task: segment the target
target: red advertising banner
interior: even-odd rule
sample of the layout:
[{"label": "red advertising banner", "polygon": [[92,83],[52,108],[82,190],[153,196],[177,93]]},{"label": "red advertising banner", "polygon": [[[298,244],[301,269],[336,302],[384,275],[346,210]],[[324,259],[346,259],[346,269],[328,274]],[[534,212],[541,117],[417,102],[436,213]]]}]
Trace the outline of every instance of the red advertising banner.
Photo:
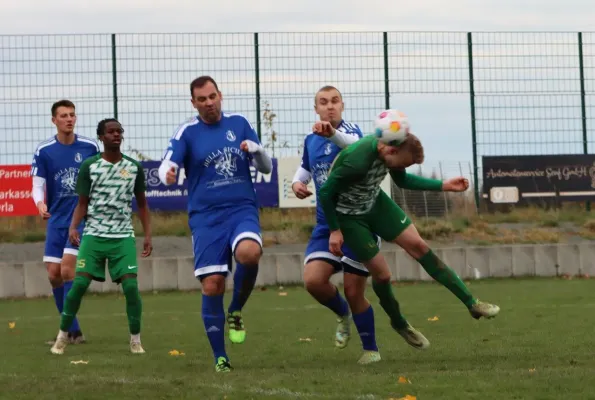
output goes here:
[{"label": "red advertising banner", "polygon": [[0,165],[0,217],[5,216],[25,216],[38,215],[37,210],[31,197],[32,179],[30,173],[31,165]]}]

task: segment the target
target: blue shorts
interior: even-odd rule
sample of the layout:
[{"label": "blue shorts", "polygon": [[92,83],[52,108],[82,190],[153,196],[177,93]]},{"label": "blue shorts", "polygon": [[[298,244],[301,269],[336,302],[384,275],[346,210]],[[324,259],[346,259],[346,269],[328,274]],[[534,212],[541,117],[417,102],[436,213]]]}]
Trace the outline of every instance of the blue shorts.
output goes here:
[{"label": "blue shorts", "polygon": [[254,240],[262,247],[262,242],[258,211],[256,208],[243,208],[231,211],[224,223],[216,226],[201,226],[195,223],[190,225],[194,254],[194,275],[201,280],[204,275],[219,274],[226,276],[231,271],[232,263],[232,259],[236,248],[240,241],[247,239]]},{"label": "blue shorts", "polygon": [[[57,228],[49,226],[46,232],[45,250],[44,251],[43,262],[60,263],[64,254],[70,254],[76,256],[78,255],[78,246],[73,245],[70,241],[68,235],[69,227],[61,227]],[[82,223],[78,230],[81,237],[84,227],[84,223]]]},{"label": "blue shorts", "polygon": [[[330,230],[328,226],[316,224],[306,249],[304,264],[314,260],[322,260],[332,265],[335,269],[335,273],[342,271],[347,272],[366,277],[370,275],[366,267],[361,263],[357,261],[353,252],[345,245],[342,246],[343,257],[339,257],[332,254],[329,249]],[[380,245],[380,238],[377,237],[379,245]]]}]

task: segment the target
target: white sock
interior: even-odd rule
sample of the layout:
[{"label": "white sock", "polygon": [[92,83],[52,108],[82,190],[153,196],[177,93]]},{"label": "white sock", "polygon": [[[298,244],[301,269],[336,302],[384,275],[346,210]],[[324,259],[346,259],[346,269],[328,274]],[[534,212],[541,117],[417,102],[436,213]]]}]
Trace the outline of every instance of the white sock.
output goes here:
[{"label": "white sock", "polygon": [[60,330],[58,334],[58,338],[61,339],[68,339],[68,332],[62,331]]},{"label": "white sock", "polygon": [[132,335],[131,333],[131,342],[138,343],[140,343],[141,342],[140,337],[140,333],[138,334]]}]

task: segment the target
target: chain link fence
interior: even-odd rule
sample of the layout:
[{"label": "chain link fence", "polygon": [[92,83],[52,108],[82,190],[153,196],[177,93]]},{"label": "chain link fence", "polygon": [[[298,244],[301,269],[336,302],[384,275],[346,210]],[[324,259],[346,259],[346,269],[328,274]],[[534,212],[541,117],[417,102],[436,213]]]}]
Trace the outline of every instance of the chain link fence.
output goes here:
[{"label": "chain link fence", "polygon": [[[472,181],[475,193],[481,188],[481,156],[486,155],[585,153],[592,150],[595,84],[595,33],[538,33],[394,32],[338,32],[318,33],[141,34],[0,36],[0,164],[29,163],[36,144],[55,133],[49,114],[51,103],[64,97],[76,102],[79,133],[94,137],[98,120],[116,115],[126,128],[125,150],[140,158],[159,159],[174,128],[195,113],[190,104],[189,82],[201,73],[214,76],[222,89],[226,109],[244,114],[255,125],[268,151],[276,157],[299,156],[304,136],[314,122],[313,97],[318,88],[329,83],[338,87],[344,95],[346,120],[357,122],[365,132],[371,132],[373,116],[381,109],[392,107],[406,110],[420,132],[433,132],[426,140],[443,151],[423,164],[420,174],[446,177],[461,174]],[[395,199],[416,214],[430,216],[451,214],[461,202],[427,193],[411,195],[395,189]],[[476,205],[465,200],[460,207],[475,209]]]}]

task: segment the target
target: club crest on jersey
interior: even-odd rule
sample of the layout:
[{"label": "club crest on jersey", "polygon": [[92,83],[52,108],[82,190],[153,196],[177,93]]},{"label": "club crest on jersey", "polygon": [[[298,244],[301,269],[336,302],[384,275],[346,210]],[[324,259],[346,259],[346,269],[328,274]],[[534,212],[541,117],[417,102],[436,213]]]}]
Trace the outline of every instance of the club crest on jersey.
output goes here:
[{"label": "club crest on jersey", "polygon": [[120,174],[122,178],[128,178],[130,175],[129,171],[125,169],[121,169],[123,170],[120,170]]},{"label": "club crest on jersey", "polygon": [[233,142],[236,140],[236,137],[233,131],[232,130],[228,130],[226,133],[226,137],[228,141]]},{"label": "club crest on jersey", "polygon": [[237,147],[225,147],[224,148],[211,153],[205,160],[203,165],[208,168],[212,165],[217,178],[207,183],[207,188],[216,187],[238,183],[245,181],[245,177],[240,176],[236,176],[238,169],[238,159],[242,161],[245,160],[245,153]]},{"label": "club crest on jersey", "polygon": [[78,169],[73,167],[69,168],[63,169],[54,174],[54,181],[60,185],[58,196],[61,197],[67,197],[75,195],[75,191],[78,174]]},{"label": "club crest on jersey", "polygon": [[74,158],[75,162],[80,163],[81,163],[83,159],[81,153],[77,153],[79,152],[76,153]]},{"label": "club crest on jersey", "polygon": [[324,153],[326,155],[330,155],[332,152],[332,148],[331,143],[327,143],[325,146]]}]

